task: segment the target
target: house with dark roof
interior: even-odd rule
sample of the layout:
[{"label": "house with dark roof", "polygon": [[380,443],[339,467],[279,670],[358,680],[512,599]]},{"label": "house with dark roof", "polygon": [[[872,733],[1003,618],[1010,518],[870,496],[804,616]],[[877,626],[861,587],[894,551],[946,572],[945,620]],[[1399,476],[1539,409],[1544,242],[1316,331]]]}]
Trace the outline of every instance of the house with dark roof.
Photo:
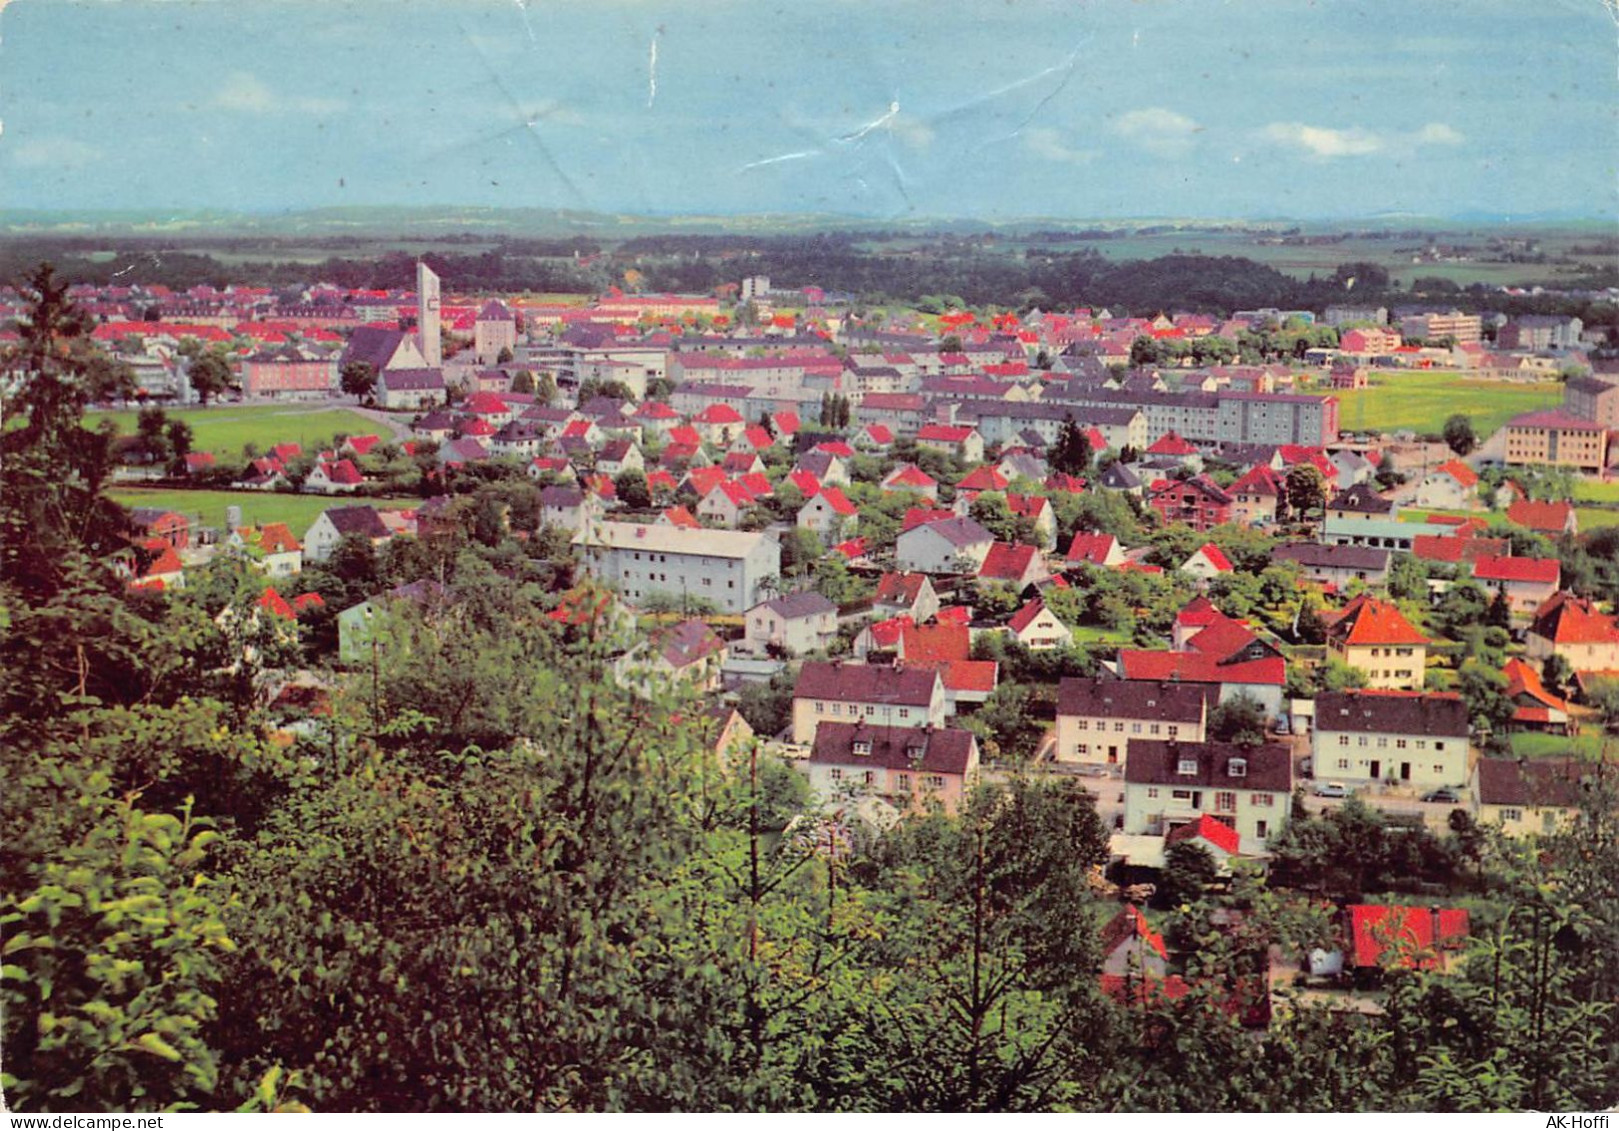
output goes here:
[{"label": "house with dark roof", "polygon": [[1325,515],[1327,519],[1339,521],[1374,520],[1389,520],[1397,517],[1397,509],[1392,502],[1384,498],[1369,484],[1363,482],[1355,484],[1331,497],[1326,504]]},{"label": "house with dark roof", "polygon": [[1241,745],[1217,742],[1180,742],[1147,738],[1129,741],[1125,769],[1124,833],[1166,835],[1206,814],[1238,832],[1245,855],[1264,855],[1264,840],[1287,825],[1293,780],[1291,751],[1284,744]]},{"label": "house with dark roof", "polygon": [[1054,756],[1055,761],[1096,765],[1122,764],[1130,741],[1146,738],[1192,742],[1203,742],[1208,714],[1218,702],[1219,690],[1215,685],[1177,682],[1063,677],[1058,688]]},{"label": "house with dark roof", "polygon": [[871,725],[902,728],[941,727],[946,719],[946,695],[937,671],[905,666],[882,666],[834,661],[807,661],[800,670],[794,689],[792,740],[802,745],[812,742],[819,723],[864,721]]},{"label": "house with dark roof", "polygon": [[872,612],[881,618],[903,615],[909,616],[917,623],[925,622],[938,612],[941,603],[929,577],[923,573],[887,572],[881,576],[873,601]]},{"label": "house with dark roof", "polygon": [[368,539],[376,547],[392,537],[389,527],[384,523],[375,507],[368,505],[355,505],[329,508],[316,519],[304,536],[303,555],[306,563],[325,561],[344,536],[353,535]]},{"label": "house with dark roof", "polygon": [[993,535],[971,518],[952,518],[941,521],[927,522],[902,531],[896,542],[895,561],[900,570],[933,574],[976,573],[984,563],[995,543]]},{"label": "house with dark roof", "polygon": [[1455,693],[1360,690],[1324,692],[1317,696],[1312,744],[1313,771],[1320,777],[1364,786],[1388,780],[1422,790],[1446,786],[1461,787],[1468,779],[1474,754],[1470,741],[1470,720],[1466,704]]},{"label": "house with dark roof", "polygon": [[828,647],[837,635],[837,605],[813,590],[772,598],[755,606],[745,614],[745,641],[749,650],[758,653],[777,651],[793,657]]},{"label": "house with dark roof", "polygon": [[1205,532],[1231,520],[1232,496],[1207,478],[1196,477],[1185,481],[1163,480],[1154,484],[1147,496],[1148,505],[1158,512],[1166,524],[1183,523],[1200,532]]},{"label": "house with dark roof", "polygon": [[934,726],[884,726],[861,721],[824,722],[817,728],[808,758],[800,763],[813,791],[830,807],[840,807],[862,797],[877,797],[902,812],[917,812],[936,802],[947,812],[955,812],[971,786],[979,767],[979,752],[975,736],[967,730]]},{"label": "house with dark roof", "polygon": [[672,687],[707,692],[718,689],[723,665],[728,654],[727,644],[708,624],[699,619],[690,619],[655,628],[648,637],[625,652],[614,664],[614,673],[620,684],[640,693],[651,695]]},{"label": "house with dark roof", "polygon": [[376,395],[377,402],[383,407],[391,409],[425,408],[445,403],[447,393],[442,368],[416,367],[390,369],[379,374]]},{"label": "house with dark roof", "polygon": [[414,336],[400,330],[358,325],[352,332],[340,358],[338,368],[357,362],[370,364],[379,377],[389,369],[421,369],[428,365],[415,343]]},{"label": "house with dark roof", "polygon": [[1611,760],[1601,763],[1573,757],[1524,760],[1507,758],[1479,758],[1468,785],[1475,819],[1481,824],[1496,826],[1512,836],[1533,836],[1553,833],[1577,817],[1583,805],[1588,804],[1602,776],[1611,781],[1619,771],[1619,764]]},{"label": "house with dark roof", "polygon": [[1375,587],[1383,585],[1387,581],[1390,553],[1387,549],[1348,545],[1327,545],[1316,543],[1286,543],[1274,547],[1271,556],[1273,562],[1293,562],[1300,567],[1301,576],[1315,582],[1342,588],[1357,580]]}]

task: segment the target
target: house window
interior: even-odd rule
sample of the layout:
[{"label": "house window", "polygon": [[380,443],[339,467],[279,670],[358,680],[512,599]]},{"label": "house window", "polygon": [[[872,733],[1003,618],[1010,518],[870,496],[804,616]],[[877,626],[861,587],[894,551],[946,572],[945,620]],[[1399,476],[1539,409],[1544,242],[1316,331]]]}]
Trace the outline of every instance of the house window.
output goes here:
[{"label": "house window", "polygon": [[866,771],[863,775],[863,785],[870,786],[875,783],[875,775],[874,771]]},{"label": "house window", "polygon": [[1150,733],[1155,736],[1160,735],[1160,724],[1152,723],[1150,729]]},{"label": "house window", "polygon": [[1443,741],[1436,741],[1433,748],[1437,751],[1442,751],[1445,749],[1445,745]]},{"label": "house window", "polygon": [[1388,741],[1386,737],[1379,737],[1377,740],[1377,746],[1380,748],[1387,748]]},{"label": "house window", "polygon": [[1363,736],[1358,739],[1358,744],[1360,747],[1364,747],[1368,746],[1368,739]]},{"label": "house window", "polygon": [[1522,810],[1514,808],[1505,808],[1501,810],[1501,816],[1503,821],[1518,821],[1522,819]]},{"label": "house window", "polygon": [[1260,820],[1256,822],[1256,833],[1258,837],[1263,838],[1268,837],[1268,822],[1264,820]]},{"label": "house window", "polygon": [[1076,754],[1081,755],[1088,754],[1089,750],[1088,745],[1084,743],[1078,743],[1075,747]]},{"label": "house window", "polygon": [[1131,733],[1140,735],[1142,732],[1142,724],[1138,722],[1131,724]]},{"label": "house window", "polygon": [[1338,739],[1338,744],[1341,746],[1345,746],[1349,745],[1349,735],[1340,735]]},{"label": "house window", "polygon": [[1432,769],[1435,774],[1444,774],[1444,768],[1442,764],[1434,764]]},{"label": "house window", "polygon": [[1396,742],[1396,749],[1407,749],[1408,743],[1406,739],[1398,739]]},{"label": "house window", "polygon": [[1228,776],[1235,777],[1246,777],[1246,760],[1242,758],[1233,758],[1229,760],[1227,770]]},{"label": "house window", "polygon": [[1123,733],[1125,729],[1125,725],[1123,721],[1117,721],[1114,725],[1114,731],[1117,733]]},{"label": "house window", "polygon": [[900,708],[898,712],[899,718],[904,719],[909,718],[909,708]]},{"label": "house window", "polygon": [[830,779],[835,782],[840,782],[843,780],[844,772],[841,768],[834,767],[830,771]]},{"label": "house window", "polygon": [[1266,793],[1256,793],[1251,795],[1251,804],[1255,807],[1269,808],[1274,807],[1274,794]]},{"label": "house window", "polygon": [[1345,758],[1340,758],[1337,762],[1337,768],[1341,770],[1345,770],[1349,769],[1350,765],[1349,759]]},{"label": "house window", "polygon": [[872,744],[868,741],[856,741],[853,745],[853,753],[857,755],[870,755],[872,751]]},{"label": "house window", "polygon": [[1237,796],[1235,792],[1227,791],[1216,792],[1215,803],[1215,809],[1219,812],[1234,812],[1237,807]]},{"label": "house window", "polygon": [[1159,796],[1159,789],[1156,787],[1149,787],[1146,792],[1147,799],[1157,799]]},{"label": "house window", "polygon": [[842,706],[839,702],[832,704],[832,715],[841,715],[842,711]]},{"label": "house window", "polygon": [[1178,763],[1177,772],[1182,775],[1195,775],[1198,771],[1198,765],[1195,758],[1181,758]]},{"label": "house window", "polygon": [[1076,729],[1082,731],[1089,730],[1089,720],[1083,719],[1079,719],[1076,723]]},{"label": "house window", "polygon": [[943,790],[945,783],[943,776],[939,775],[929,775],[924,778],[924,783],[929,790]]},{"label": "house window", "polygon": [[911,778],[909,774],[898,774],[898,786],[900,790],[908,792],[911,788]]},{"label": "house window", "polygon": [[1178,737],[1178,725],[1174,724],[1170,724],[1168,727],[1168,737],[1173,738]]},{"label": "house window", "polygon": [[1171,795],[1173,800],[1182,801],[1190,801],[1192,796],[1190,791],[1184,790],[1173,790]]},{"label": "house window", "polygon": [[824,702],[818,701],[815,704],[815,712],[818,714],[825,714],[825,706]]}]

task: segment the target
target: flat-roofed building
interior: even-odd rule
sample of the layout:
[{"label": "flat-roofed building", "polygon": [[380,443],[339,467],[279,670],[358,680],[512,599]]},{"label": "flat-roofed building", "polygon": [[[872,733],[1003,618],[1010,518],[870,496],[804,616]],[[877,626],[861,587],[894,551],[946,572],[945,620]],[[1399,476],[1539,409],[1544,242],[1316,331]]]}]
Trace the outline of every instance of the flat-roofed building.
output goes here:
[{"label": "flat-roofed building", "polygon": [[780,545],[767,534],[604,521],[589,525],[572,539],[579,552],[583,572],[616,587],[626,601],[638,605],[656,594],[679,599],[696,599],[710,601],[724,613],[743,613],[759,602],[761,581],[780,574]]}]

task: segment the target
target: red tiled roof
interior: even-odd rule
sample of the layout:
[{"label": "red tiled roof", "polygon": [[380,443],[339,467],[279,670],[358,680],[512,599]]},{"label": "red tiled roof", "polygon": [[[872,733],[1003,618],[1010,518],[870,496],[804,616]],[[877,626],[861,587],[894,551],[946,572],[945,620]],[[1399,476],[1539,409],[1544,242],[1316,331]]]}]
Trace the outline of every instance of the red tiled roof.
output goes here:
[{"label": "red tiled roof", "polygon": [[807,471],[795,469],[788,474],[788,480],[807,498],[812,497],[820,491],[820,480],[812,473]]},{"label": "red tiled roof", "polygon": [[265,610],[272,615],[289,620],[295,619],[295,613],[291,605],[277,592],[275,588],[271,587],[264,592],[256,603],[257,607]]},{"label": "red tiled roof", "polygon": [[1560,562],[1556,559],[1546,559],[1504,556],[1480,556],[1475,560],[1473,569],[1475,579],[1488,582],[1525,582],[1549,584],[1555,587],[1560,581]]},{"label": "red tiled roof", "polygon": [[1425,645],[1429,642],[1394,606],[1364,594],[1355,599],[1333,618],[1328,628],[1328,638],[1341,639],[1344,644],[1350,646],[1383,645]]},{"label": "red tiled roof", "polygon": [[1240,846],[1240,837],[1236,830],[1207,814],[1200,814],[1196,821],[1174,828],[1165,838],[1165,847],[1199,838],[1207,841],[1229,854],[1236,854]]},{"label": "red tiled roof", "polygon": [[1556,644],[1619,644],[1619,623],[1614,618],[1600,612],[1591,602],[1564,591],[1553,595],[1537,609],[1529,631]]},{"label": "red tiled roof", "polygon": [[958,490],[969,491],[1002,491],[1008,486],[1009,480],[994,467],[986,465],[978,468],[964,476],[956,485]]},{"label": "red tiled roof", "polygon": [[1436,473],[1448,474],[1463,487],[1471,487],[1476,485],[1479,480],[1477,474],[1467,465],[1457,458],[1439,465],[1435,470]]},{"label": "red tiled roof", "polygon": [[1400,953],[1392,965],[1407,967],[1418,965],[1430,969],[1437,965],[1437,956],[1429,954],[1418,959],[1418,952],[1429,952],[1434,949],[1436,920],[1439,947],[1448,949],[1460,946],[1469,935],[1469,913],[1463,909],[1432,909],[1425,907],[1366,905],[1351,905],[1349,909],[1353,939],[1353,962],[1356,967],[1371,967],[1379,965],[1386,946],[1392,945]]},{"label": "red tiled roof", "polygon": [[676,527],[696,529],[701,528],[701,524],[684,505],[676,505],[663,512],[663,517],[668,524]]},{"label": "red tiled roof", "polygon": [[1071,563],[1084,562],[1099,566],[1104,565],[1107,558],[1117,544],[1116,539],[1111,534],[1076,532],[1067,553],[1067,560]]},{"label": "red tiled roof", "polygon": [[1101,932],[1101,950],[1104,957],[1111,954],[1125,943],[1133,939],[1138,939],[1161,958],[1167,959],[1168,952],[1162,936],[1152,929],[1143,913],[1132,904],[1126,904],[1114,918],[1104,925]]},{"label": "red tiled roof", "polygon": [[858,509],[844,494],[838,487],[823,487],[816,497],[822,499],[832,510],[836,514],[847,517],[858,513]]},{"label": "red tiled roof", "polygon": [[948,509],[944,509],[921,507],[912,507],[907,509],[902,519],[902,533],[910,530],[918,526],[940,521],[946,521],[956,517],[955,512]]},{"label": "red tiled roof", "polygon": [[1187,441],[1172,430],[1163,435],[1146,449],[1147,454],[1156,455],[1194,455],[1198,452],[1196,446]]},{"label": "red tiled roof", "polygon": [[1282,685],[1286,682],[1286,663],[1282,657],[1270,657],[1222,665],[1214,655],[1192,652],[1176,652],[1121,649],[1117,655],[1123,677],[1134,680],[1179,680],[1183,682]]},{"label": "red tiled roof", "polygon": [[962,443],[974,432],[971,427],[963,425],[952,425],[931,424],[920,427],[917,436],[917,440],[945,443]]},{"label": "red tiled roof", "polygon": [[1564,502],[1539,502],[1522,499],[1512,502],[1507,511],[1508,521],[1535,531],[1561,533],[1567,528],[1572,510],[1571,504]]},{"label": "red tiled roof", "polygon": [[970,652],[970,634],[966,626],[951,624],[935,624],[919,626],[911,622],[909,617],[903,617],[900,651],[906,662],[936,662],[968,660]]},{"label": "red tiled roof", "polygon": [[1212,543],[1206,543],[1193,554],[1201,553],[1211,566],[1219,572],[1232,572],[1234,568],[1232,564],[1220,548]]},{"label": "red tiled roof", "polygon": [[1035,547],[1024,544],[996,542],[992,546],[977,574],[978,578],[1018,581],[1026,576],[1038,551]]},{"label": "red tiled roof", "polygon": [[1032,623],[1046,608],[1043,601],[1039,597],[1025,603],[1012,617],[1008,623],[1010,629],[1015,633],[1020,633]]}]

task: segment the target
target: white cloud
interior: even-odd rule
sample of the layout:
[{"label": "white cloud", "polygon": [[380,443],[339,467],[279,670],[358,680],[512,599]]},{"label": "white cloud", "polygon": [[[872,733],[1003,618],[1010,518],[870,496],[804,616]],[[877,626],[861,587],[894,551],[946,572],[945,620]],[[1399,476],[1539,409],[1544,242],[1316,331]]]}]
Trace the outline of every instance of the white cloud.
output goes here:
[{"label": "white cloud", "polygon": [[288,112],[315,114],[336,112],[344,107],[342,101],[308,96],[278,96],[261,80],[251,73],[238,71],[229,75],[220,88],[213,101],[217,107],[238,112],[254,114],[270,114]]},{"label": "white cloud", "polygon": [[1263,127],[1263,136],[1276,144],[1305,151],[1309,156],[1325,160],[1342,157],[1363,156],[1391,149],[1410,151],[1425,146],[1461,144],[1465,139],[1460,132],[1443,123],[1429,123],[1417,130],[1409,132],[1378,133],[1361,127],[1342,129],[1311,126],[1297,122],[1276,122]]},{"label": "white cloud", "polygon": [[902,111],[888,123],[888,128],[894,136],[913,149],[926,149],[934,139],[936,131],[922,119]]},{"label": "white cloud", "polygon": [[1413,135],[1413,140],[1419,144],[1446,145],[1459,145],[1465,140],[1464,135],[1450,126],[1443,123],[1429,123]]},{"label": "white cloud", "polygon": [[1151,152],[1166,156],[1178,155],[1189,149],[1195,136],[1204,128],[1187,116],[1162,107],[1151,107],[1126,112],[1118,116],[1108,127],[1112,132]]},{"label": "white cloud", "polygon": [[73,139],[45,137],[26,140],[17,144],[11,152],[12,161],[16,166],[24,168],[77,168],[89,165],[101,157],[101,151],[85,143]]},{"label": "white cloud", "polygon": [[1057,130],[1046,127],[1032,127],[1023,131],[1024,145],[1032,154],[1052,161],[1078,164],[1093,160],[1096,156],[1094,151],[1076,149],[1069,145],[1063,134]]}]

